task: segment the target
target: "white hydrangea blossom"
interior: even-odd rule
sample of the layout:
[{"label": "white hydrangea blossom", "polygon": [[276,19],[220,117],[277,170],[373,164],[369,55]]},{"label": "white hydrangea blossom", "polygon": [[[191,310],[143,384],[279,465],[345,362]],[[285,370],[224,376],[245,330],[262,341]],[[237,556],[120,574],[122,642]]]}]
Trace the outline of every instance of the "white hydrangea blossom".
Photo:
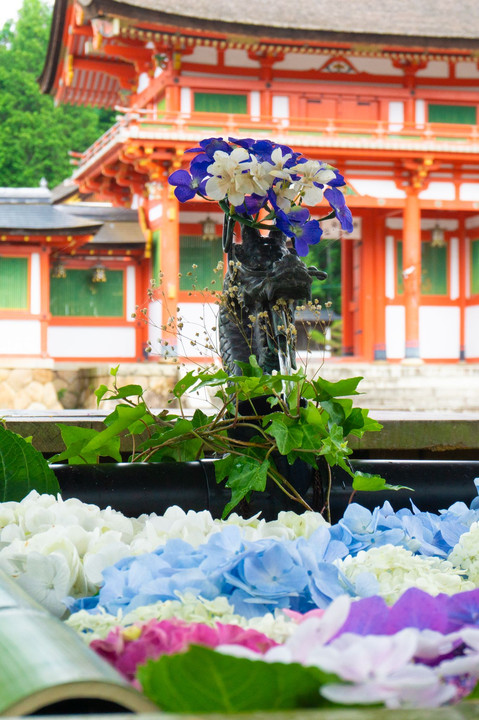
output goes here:
[{"label": "white hydrangea blossom", "polygon": [[416,587],[432,595],[443,593],[450,595],[475,588],[474,584],[463,577],[463,573],[450,562],[439,558],[415,555],[403,547],[388,544],[365,551],[360,551],[356,557],[348,556],[342,560],[336,561],[337,566],[356,587],[359,594],[380,594],[388,604],[393,604],[407,588]]},{"label": "white hydrangea blossom", "polygon": [[469,531],[462,534],[458,542],[448,556],[448,560],[455,566],[463,570],[475,587],[479,587],[479,522],[475,522],[471,524]]},{"label": "white hydrangea blossom", "polygon": [[182,539],[196,547],[207,541],[211,535],[220,532],[223,527],[233,524],[239,526],[245,540],[255,540],[269,537],[288,539],[303,536],[307,537],[325,522],[319,513],[281,513],[277,521],[267,522],[255,516],[246,520],[235,514],[225,521],[214,519],[209,511],[193,512],[172,505],[163,515],[143,515],[136,519],[127,517],[111,508],[103,510],[74,498],[66,500],[50,495],[40,495],[34,490],[20,502],[0,503],[0,569],[16,579],[31,595],[55,614],[62,616],[66,610],[61,600],[68,596],[78,597],[95,594],[101,585],[103,570],[124,557],[153,551],[171,539]]},{"label": "white hydrangea blossom", "polygon": [[83,639],[88,643],[95,639],[104,638],[116,626],[126,627],[138,623],[145,623],[153,619],[160,621],[175,618],[190,622],[202,623],[211,626],[217,623],[232,624],[245,628],[250,628],[259,631],[278,642],[282,642],[293,633],[296,625],[290,618],[280,611],[274,615],[269,613],[264,616],[248,619],[236,613],[233,607],[225,597],[218,597],[212,600],[207,600],[201,597],[197,597],[190,593],[186,593],[177,600],[170,600],[140,607],[124,615],[120,610],[116,616],[106,613],[103,609],[97,614],[92,614],[84,610],[72,614],[65,622],[80,634]]}]

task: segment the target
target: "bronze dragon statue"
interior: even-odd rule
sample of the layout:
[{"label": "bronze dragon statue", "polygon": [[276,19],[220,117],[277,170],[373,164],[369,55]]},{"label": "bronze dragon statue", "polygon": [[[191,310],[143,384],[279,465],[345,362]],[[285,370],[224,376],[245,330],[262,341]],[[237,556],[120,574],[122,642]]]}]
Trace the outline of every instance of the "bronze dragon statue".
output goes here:
[{"label": "bronze dragon statue", "polygon": [[219,313],[219,349],[225,370],[231,374],[242,374],[236,361],[247,362],[251,355],[255,355],[259,365],[265,373],[269,374],[274,370],[285,371],[281,364],[281,354],[286,357],[290,368],[296,369],[295,310],[299,302],[311,299],[312,277],[327,278],[326,273],[314,267],[307,267],[293,248],[288,246],[286,234],[273,227],[265,237],[256,228],[241,224],[241,243],[233,242],[234,221],[225,216],[223,239],[223,248],[227,256],[227,270],[224,278],[223,297]]}]

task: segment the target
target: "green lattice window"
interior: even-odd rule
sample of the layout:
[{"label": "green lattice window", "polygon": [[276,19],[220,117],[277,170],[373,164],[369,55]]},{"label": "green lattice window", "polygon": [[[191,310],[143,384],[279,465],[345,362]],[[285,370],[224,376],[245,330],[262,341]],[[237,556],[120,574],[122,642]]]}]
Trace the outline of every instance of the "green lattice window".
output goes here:
[{"label": "green lattice window", "polygon": [[106,270],[107,281],[103,283],[92,283],[92,269],[67,269],[66,278],[50,278],[50,311],[53,316],[119,317],[123,317],[124,313],[124,274],[122,270]]},{"label": "green lattice window", "polygon": [[475,295],[479,293],[479,239],[471,241],[471,275],[470,277],[471,293]]},{"label": "green lattice window", "polygon": [[235,114],[246,114],[248,110],[247,94],[241,94],[211,93],[205,92],[194,92],[194,112],[209,112]]},{"label": "green lattice window", "polygon": [[[421,242],[421,294],[426,295],[447,295],[447,247],[433,247],[430,242]],[[397,241],[397,293],[402,294],[404,290],[402,273],[403,269],[403,246],[402,241]]]},{"label": "green lattice window", "polygon": [[28,310],[28,258],[24,257],[0,257],[0,308],[11,310]]},{"label": "green lattice window", "polygon": [[436,104],[428,104],[428,121],[430,122],[458,124],[476,124],[477,111],[475,106]]},{"label": "green lattice window", "polygon": [[[219,261],[223,260],[222,244],[220,238],[212,241],[204,239],[200,236],[181,235],[180,238],[180,290],[191,290],[193,289],[202,290],[206,287],[212,289],[221,288],[222,282],[222,274],[213,272]],[[214,278],[215,283],[211,288],[211,282]]]}]

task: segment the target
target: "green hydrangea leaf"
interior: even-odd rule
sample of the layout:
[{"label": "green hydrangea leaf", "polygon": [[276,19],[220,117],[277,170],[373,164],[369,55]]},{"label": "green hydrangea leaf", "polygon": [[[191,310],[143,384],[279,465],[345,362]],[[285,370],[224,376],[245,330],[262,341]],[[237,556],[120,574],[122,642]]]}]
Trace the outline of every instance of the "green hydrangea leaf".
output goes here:
[{"label": "green hydrangea leaf", "polygon": [[224,655],[205,647],[192,646],[188,652],[174,655],[164,655],[158,660],[152,660],[138,669],[138,678],[145,694],[165,712],[184,713],[222,713],[226,714],[322,707],[329,705],[320,695],[319,689],[322,684],[337,680],[336,676],[329,675],[314,667],[307,667],[297,664],[269,663]]},{"label": "green hydrangea leaf", "polygon": [[39,493],[56,494],[61,491],[55,474],[41,453],[19,435],[0,426],[0,502],[20,501],[34,489]]}]

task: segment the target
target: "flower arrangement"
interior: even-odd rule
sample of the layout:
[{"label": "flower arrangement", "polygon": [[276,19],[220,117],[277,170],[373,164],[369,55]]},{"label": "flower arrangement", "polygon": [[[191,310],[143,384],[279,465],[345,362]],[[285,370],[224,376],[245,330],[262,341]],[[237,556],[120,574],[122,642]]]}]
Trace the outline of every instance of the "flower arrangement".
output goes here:
[{"label": "flower arrangement", "polygon": [[[322,233],[319,221],[336,216],[344,231],[351,232],[353,228],[351,213],[346,204],[344,195],[340,188],[347,184],[336,168],[317,160],[310,160],[287,146],[278,144],[269,140],[208,138],[199,142],[199,146],[185,152],[197,153],[190,162],[189,172],[183,169],[177,170],[171,174],[168,181],[175,189],[175,194],[180,202],[185,202],[197,196],[217,202],[227,217],[244,225],[261,229],[278,228],[289,238],[300,257],[307,255],[309,245],[319,243]],[[317,206],[324,198],[329,204],[331,211],[328,215],[319,219],[312,219],[307,206]]]}]

